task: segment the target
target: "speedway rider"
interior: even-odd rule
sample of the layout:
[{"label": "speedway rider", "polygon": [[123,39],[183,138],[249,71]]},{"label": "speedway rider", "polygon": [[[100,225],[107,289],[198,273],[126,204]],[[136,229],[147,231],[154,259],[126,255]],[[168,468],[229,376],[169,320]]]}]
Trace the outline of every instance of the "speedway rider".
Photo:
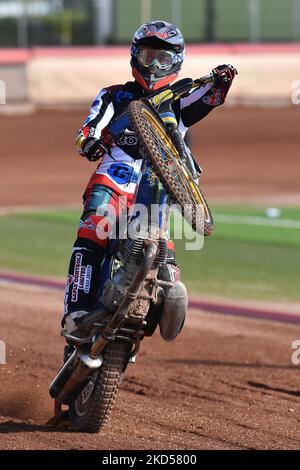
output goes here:
[{"label": "speedway rider", "polygon": [[[132,131],[127,129],[121,137],[114,143],[108,130],[108,126],[112,118],[127,108],[129,103],[157,90],[167,89],[176,78],[184,60],[185,46],[183,36],[177,27],[165,21],[158,20],[146,23],[139,28],[134,35],[131,47],[131,65],[134,81],[130,81],[125,84],[112,86],[102,89],[91,106],[90,114],[78,132],[76,142],[80,155],[93,162],[99,160],[99,165],[91,177],[83,196],[84,208],[70,262],[66,290],[64,316],[62,322],[63,332],[74,335],[80,334],[80,327],[83,320],[95,307],[96,294],[101,274],[101,265],[108,243],[111,224],[107,214],[108,207],[112,205],[118,213],[120,196],[126,196],[129,206],[132,201],[142,160],[138,152],[137,139]],[[215,108],[223,104],[236,72],[232,65],[221,65],[213,69],[214,82],[193,90],[186,97],[174,102],[173,109],[181,132],[183,136],[189,127],[201,120]],[[175,263],[174,244],[170,241],[168,245],[168,262],[170,279],[179,279],[179,270]],[[99,222],[107,228],[107,236],[98,238],[97,229]]]}]

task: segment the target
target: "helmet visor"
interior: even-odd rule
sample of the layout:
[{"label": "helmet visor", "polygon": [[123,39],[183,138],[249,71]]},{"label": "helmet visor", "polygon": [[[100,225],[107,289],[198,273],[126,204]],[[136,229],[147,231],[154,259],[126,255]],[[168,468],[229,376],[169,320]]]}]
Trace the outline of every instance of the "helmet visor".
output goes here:
[{"label": "helmet visor", "polygon": [[137,59],[140,65],[144,67],[149,68],[155,65],[158,69],[165,70],[171,69],[171,68],[174,63],[174,57],[177,55],[173,52],[168,50],[147,48],[148,47],[139,47],[137,53]]}]

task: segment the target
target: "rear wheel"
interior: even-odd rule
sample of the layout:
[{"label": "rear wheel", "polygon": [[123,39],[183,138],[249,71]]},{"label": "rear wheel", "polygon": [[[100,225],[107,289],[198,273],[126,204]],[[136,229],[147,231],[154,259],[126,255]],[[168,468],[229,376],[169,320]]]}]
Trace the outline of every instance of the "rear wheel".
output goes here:
[{"label": "rear wheel", "polygon": [[70,407],[69,412],[69,416],[72,428],[78,431],[96,433],[105,425],[109,418],[123,373],[128,363],[131,350],[131,344],[123,342],[111,342],[106,347],[103,354],[103,362],[101,367],[95,374],[75,401]]},{"label": "rear wheel", "polygon": [[138,138],[143,151],[150,162],[155,172],[174,201],[180,205],[184,217],[194,230],[203,235],[210,235],[213,230],[213,221],[211,213],[203,194],[198,185],[194,180],[187,166],[184,165],[177,150],[168,134],[164,123],[156,112],[147,101],[147,100],[132,101],[128,106],[128,110],[132,126]]}]

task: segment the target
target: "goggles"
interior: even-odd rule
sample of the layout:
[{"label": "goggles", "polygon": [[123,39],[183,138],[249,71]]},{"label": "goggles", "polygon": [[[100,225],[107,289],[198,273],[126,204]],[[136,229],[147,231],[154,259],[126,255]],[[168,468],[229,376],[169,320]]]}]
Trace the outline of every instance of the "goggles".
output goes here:
[{"label": "goggles", "polygon": [[146,47],[138,47],[136,55],[138,63],[142,66],[148,68],[154,66],[161,70],[167,70],[171,68],[174,64],[180,60],[179,55],[174,52],[168,50],[158,49],[154,49]]}]

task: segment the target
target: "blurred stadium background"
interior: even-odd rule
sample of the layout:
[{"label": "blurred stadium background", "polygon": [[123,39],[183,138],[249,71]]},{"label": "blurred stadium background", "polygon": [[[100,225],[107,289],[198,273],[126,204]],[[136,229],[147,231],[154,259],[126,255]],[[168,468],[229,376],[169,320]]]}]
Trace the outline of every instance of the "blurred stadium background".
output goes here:
[{"label": "blurred stadium background", "polygon": [[0,0],[0,62],[1,78],[6,84],[6,104],[25,104],[33,106],[83,105],[92,100],[99,88],[114,83],[116,75],[119,81],[127,81],[130,77],[128,62],[129,45],[133,33],[141,23],[149,19],[162,17],[174,22],[181,28],[188,44],[187,55],[182,73],[188,76],[205,73],[217,63],[232,62],[239,68],[240,76],[231,94],[231,104],[250,102],[287,104],[291,102],[292,83],[300,72],[299,54],[300,28],[300,0],[226,0],[167,0],[163,2],[156,0],[131,0],[127,2],[116,0],[18,0],[6,1]]},{"label": "blurred stadium background", "polygon": [[[217,224],[216,233],[201,252],[184,254],[183,243],[178,242],[178,261],[182,264],[186,281],[192,292],[206,296],[288,302],[299,301],[299,195],[299,106],[292,103],[295,84],[300,78],[300,0],[167,0],[163,2],[158,0],[50,0],[6,1],[0,0],[0,78],[6,89],[6,98],[0,106],[1,143],[1,233],[0,269],[64,277],[80,211],[81,194],[93,167],[75,155],[74,135],[87,113],[89,105],[101,87],[130,79],[129,48],[132,35],[140,24],[150,19],[163,18],[177,24],[182,30],[187,42],[187,55],[181,76],[197,77],[206,74],[217,64],[232,63],[240,70],[224,108],[214,112],[192,130],[192,147],[204,168],[203,187],[215,212]],[[267,217],[265,209],[272,204],[281,208],[281,215],[274,220]]]},{"label": "blurred stadium background", "polygon": [[167,18],[179,26],[183,31],[187,42],[267,42],[296,41],[300,40],[300,4],[299,0],[176,0],[133,0],[127,1],[115,0],[0,0],[0,26],[1,32],[0,47],[57,46],[71,46],[128,43],[132,36],[132,32],[141,24],[151,18]]}]

